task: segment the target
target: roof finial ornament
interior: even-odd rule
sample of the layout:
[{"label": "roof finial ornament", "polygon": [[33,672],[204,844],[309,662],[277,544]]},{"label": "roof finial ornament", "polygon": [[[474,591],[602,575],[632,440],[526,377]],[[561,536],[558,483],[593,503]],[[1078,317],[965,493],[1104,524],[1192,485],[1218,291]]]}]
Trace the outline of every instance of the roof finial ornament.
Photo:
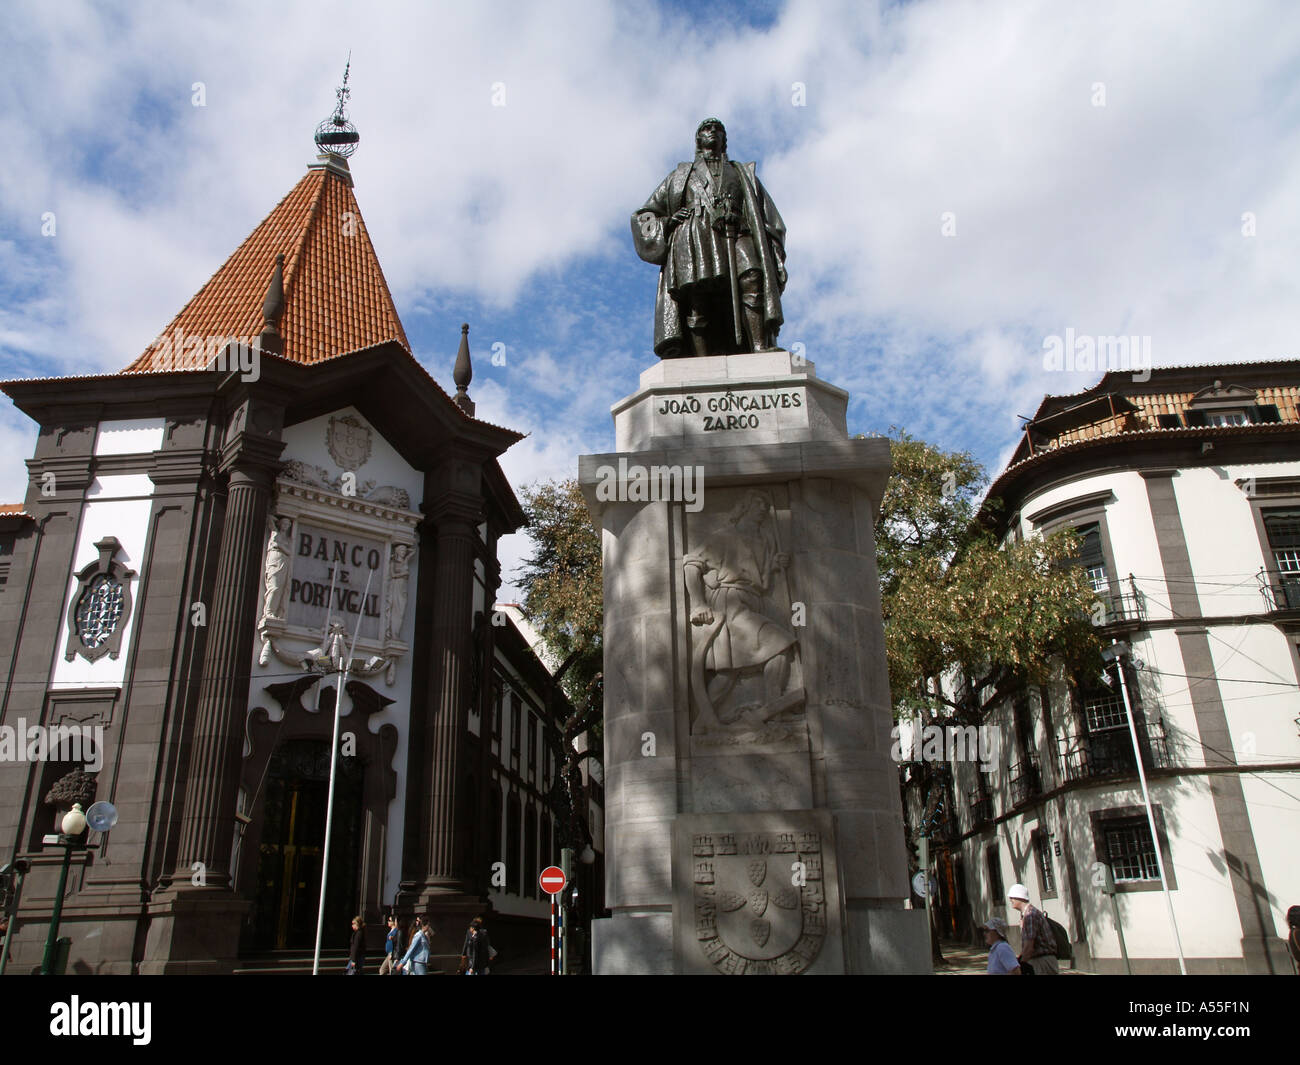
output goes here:
[{"label": "roof finial ornament", "polygon": [[347,158],[355,152],[360,136],[354,125],[347,119],[346,108],[350,93],[347,83],[350,69],[350,51],[342,84],[336,91],[337,102],[332,115],[320,123],[315,132],[314,139],[317,146],[322,152],[343,158]]},{"label": "roof finial ornament", "polygon": [[283,356],[283,341],[279,329],[285,306],[285,296],[283,282],[283,266],[285,258],[284,253],[276,253],[275,265],[262,308],[264,323],[258,342],[261,351]]},{"label": "roof finial ornament", "polygon": [[462,324],[460,344],[453,372],[453,380],[457,388],[457,392],[454,401],[464,413],[472,417],[475,413],[475,405],[468,395],[467,389],[472,379],[472,368],[468,340],[469,324]]}]

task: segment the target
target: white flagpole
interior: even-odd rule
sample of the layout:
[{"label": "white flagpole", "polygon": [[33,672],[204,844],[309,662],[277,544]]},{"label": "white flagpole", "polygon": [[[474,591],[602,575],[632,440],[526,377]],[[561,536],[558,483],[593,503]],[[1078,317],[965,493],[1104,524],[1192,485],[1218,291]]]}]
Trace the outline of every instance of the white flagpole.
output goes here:
[{"label": "white flagpole", "polygon": [[313,967],[313,976],[318,974],[322,938],[329,865],[333,808],[338,754],[340,743],[341,707],[343,693],[360,629],[365,617],[365,609],[369,589],[374,573],[373,568],[368,574],[366,589],[361,602],[361,609],[351,645],[346,658],[341,665],[335,703],[325,831],[325,839],[322,860],[320,895]]}]

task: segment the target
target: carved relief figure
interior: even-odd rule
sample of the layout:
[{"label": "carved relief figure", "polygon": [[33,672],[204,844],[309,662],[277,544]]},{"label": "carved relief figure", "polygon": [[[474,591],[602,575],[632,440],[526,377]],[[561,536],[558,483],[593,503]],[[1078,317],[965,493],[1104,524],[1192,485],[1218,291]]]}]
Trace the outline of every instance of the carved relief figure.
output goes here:
[{"label": "carved relief figure", "polygon": [[[736,724],[761,726],[779,714],[802,706],[803,690],[787,692],[796,638],[785,624],[770,615],[765,603],[775,573],[788,567],[789,556],[778,550],[767,501],[761,493],[750,491],[731,509],[724,528],[685,554],[684,565],[690,623],[696,631],[691,653],[691,686],[697,710],[692,732],[703,733]],[[762,671],[764,699],[760,706],[736,708],[727,721],[719,715],[742,674]]]},{"label": "carved relief figure", "polygon": [[292,549],[292,520],[287,517],[281,517],[276,520],[271,532],[266,555],[264,575],[264,605],[262,621],[270,619],[284,619],[284,596],[288,584],[289,562]]},{"label": "carved relief figure", "polygon": [[389,583],[387,601],[387,613],[386,636],[399,640],[407,605],[410,563],[409,559],[410,549],[407,544],[398,544],[393,547],[389,570]]}]

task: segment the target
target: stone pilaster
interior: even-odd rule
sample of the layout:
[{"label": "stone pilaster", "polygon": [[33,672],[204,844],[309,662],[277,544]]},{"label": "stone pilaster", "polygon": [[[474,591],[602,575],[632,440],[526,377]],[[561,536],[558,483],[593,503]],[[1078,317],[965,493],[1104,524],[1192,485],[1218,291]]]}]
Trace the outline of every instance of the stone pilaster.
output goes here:
[{"label": "stone pilaster", "polygon": [[468,670],[472,657],[473,578],[477,536],[477,507],[472,510],[462,502],[449,501],[436,516],[435,562],[437,595],[433,608],[430,654],[433,673],[426,738],[429,773],[421,812],[428,827],[424,890],[425,897],[465,890],[468,871],[460,867],[463,849],[459,835],[466,828],[457,823],[459,790],[463,785],[465,734],[467,727],[469,679]]},{"label": "stone pilaster", "polygon": [[151,900],[151,922],[142,973],[221,971],[229,967],[237,953],[240,920],[250,904],[235,895],[230,877],[240,763],[259,590],[258,574],[274,477],[284,445],[279,438],[279,410],[248,400],[235,409],[218,469],[229,481],[215,586],[207,614],[208,630],[194,729],[190,746],[176,864],[170,884]]}]

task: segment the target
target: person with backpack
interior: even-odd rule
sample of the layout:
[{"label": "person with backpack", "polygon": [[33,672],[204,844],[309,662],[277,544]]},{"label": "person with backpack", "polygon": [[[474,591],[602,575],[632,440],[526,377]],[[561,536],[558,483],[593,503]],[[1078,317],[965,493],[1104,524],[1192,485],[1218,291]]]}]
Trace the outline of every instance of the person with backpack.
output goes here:
[{"label": "person with backpack", "polygon": [[427,975],[432,931],[428,916],[419,917],[418,927],[403,958],[396,965],[397,972],[411,975]]},{"label": "person with backpack", "polygon": [[1045,914],[1030,904],[1028,892],[1024,885],[1017,883],[1012,886],[1008,893],[1008,898],[1013,908],[1021,914],[1022,945],[1019,960],[1022,967],[1032,970],[1032,975],[1059,975],[1055,936]]}]

